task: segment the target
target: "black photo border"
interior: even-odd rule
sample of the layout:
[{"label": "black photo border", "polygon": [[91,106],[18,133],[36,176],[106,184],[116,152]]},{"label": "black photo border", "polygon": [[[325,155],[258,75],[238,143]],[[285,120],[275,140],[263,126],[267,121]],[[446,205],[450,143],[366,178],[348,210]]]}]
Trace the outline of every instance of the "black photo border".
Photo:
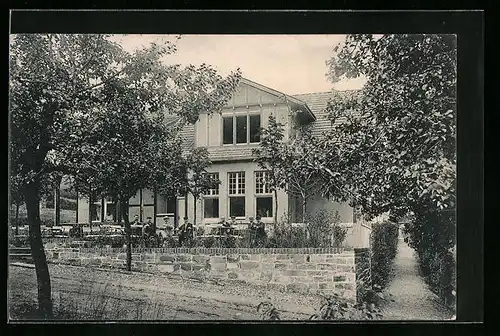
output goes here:
[{"label": "black photo border", "polygon": [[458,129],[457,146],[458,161],[457,168],[458,199],[457,210],[457,321],[435,323],[414,321],[374,323],[345,323],[341,324],[317,323],[313,325],[308,323],[267,324],[256,321],[239,323],[225,321],[218,323],[182,322],[167,324],[142,322],[138,325],[125,322],[106,324],[13,324],[8,325],[11,333],[38,335],[63,333],[107,333],[111,331],[121,334],[142,334],[145,326],[163,332],[180,332],[190,324],[205,327],[212,332],[235,331],[234,327],[244,324],[244,330],[238,329],[238,333],[285,332],[298,333],[301,329],[306,332],[325,332],[340,331],[345,328],[366,334],[371,329],[380,329],[384,333],[390,331],[421,334],[435,331],[441,334],[456,333],[459,329],[470,328],[476,335],[479,331],[478,324],[463,324],[467,322],[480,322],[484,320],[484,268],[483,264],[484,246],[483,238],[484,222],[483,194],[484,162],[484,11],[411,11],[407,10],[389,11],[321,11],[315,10],[265,11],[212,10],[208,11],[192,10],[72,10],[14,10],[9,13],[10,33],[59,33],[210,34],[288,34],[417,33],[456,34],[458,42],[458,104],[457,125]]}]

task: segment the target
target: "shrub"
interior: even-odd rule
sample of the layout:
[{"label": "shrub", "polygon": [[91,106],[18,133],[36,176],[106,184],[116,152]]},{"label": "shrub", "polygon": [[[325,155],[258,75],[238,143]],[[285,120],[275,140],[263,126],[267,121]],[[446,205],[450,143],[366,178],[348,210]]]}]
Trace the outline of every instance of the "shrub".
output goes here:
[{"label": "shrub", "polygon": [[[316,247],[328,247],[333,245],[340,246],[345,238],[346,232],[345,230],[339,227],[340,217],[338,211],[325,210],[323,209],[316,212],[309,217],[306,227],[309,233],[309,245]],[[331,240],[335,234],[334,241]]]},{"label": "shrub", "polygon": [[389,280],[392,269],[394,259],[397,253],[398,235],[399,228],[396,224],[388,221],[384,222],[373,224],[370,238],[371,242],[372,256],[371,254],[372,264],[372,283],[374,288],[381,289],[385,288]]},{"label": "shrub", "polygon": [[347,299],[340,297],[337,293],[329,297],[324,297],[324,301],[318,312],[310,317],[311,320],[377,320],[383,317],[381,310],[374,302],[370,303],[364,302],[358,303],[354,303]]},{"label": "shrub", "polygon": [[418,253],[419,264],[422,275],[432,291],[447,305],[454,310],[455,300],[455,260],[451,251],[454,247],[456,243],[455,234],[456,226],[455,213],[454,209],[438,211],[424,204],[421,207],[415,210],[409,223],[405,225],[404,232],[407,237],[405,240]]}]

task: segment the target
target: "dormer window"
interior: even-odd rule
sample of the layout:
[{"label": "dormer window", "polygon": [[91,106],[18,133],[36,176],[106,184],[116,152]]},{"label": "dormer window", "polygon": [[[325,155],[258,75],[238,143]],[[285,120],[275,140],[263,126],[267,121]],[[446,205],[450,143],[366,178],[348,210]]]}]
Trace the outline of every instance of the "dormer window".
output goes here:
[{"label": "dormer window", "polygon": [[234,144],[241,144],[260,143],[260,136],[261,118],[260,114],[246,114],[241,115],[237,115],[223,116],[223,145]]}]

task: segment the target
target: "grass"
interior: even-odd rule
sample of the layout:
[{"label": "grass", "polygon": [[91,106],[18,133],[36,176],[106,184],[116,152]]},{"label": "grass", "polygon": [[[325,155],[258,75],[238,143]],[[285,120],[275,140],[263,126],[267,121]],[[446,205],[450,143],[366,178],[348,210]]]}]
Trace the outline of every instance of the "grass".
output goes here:
[{"label": "grass", "polygon": [[[86,290],[86,280],[82,280],[77,290],[55,290],[53,293],[54,320],[93,320],[97,321],[108,320],[152,320],[171,319],[170,311],[156,299],[145,298],[137,300],[127,299],[123,298],[121,285],[114,286],[113,284],[109,283],[95,285]],[[41,319],[37,306],[37,302],[18,295],[10,300],[10,318],[13,320],[37,320]]]}]

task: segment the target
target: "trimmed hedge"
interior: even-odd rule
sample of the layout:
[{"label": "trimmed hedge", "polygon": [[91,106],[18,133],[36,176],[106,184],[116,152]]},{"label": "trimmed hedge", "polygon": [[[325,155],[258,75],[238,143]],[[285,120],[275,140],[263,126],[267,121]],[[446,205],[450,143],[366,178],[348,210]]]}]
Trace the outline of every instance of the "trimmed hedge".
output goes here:
[{"label": "trimmed hedge", "polygon": [[372,227],[371,238],[370,236],[372,253],[371,257],[372,261],[371,263],[372,267],[372,282],[374,289],[381,289],[385,288],[389,281],[393,265],[393,262],[397,252],[398,238],[398,234],[399,230],[398,225],[392,222],[386,221],[387,222],[374,223]]}]

